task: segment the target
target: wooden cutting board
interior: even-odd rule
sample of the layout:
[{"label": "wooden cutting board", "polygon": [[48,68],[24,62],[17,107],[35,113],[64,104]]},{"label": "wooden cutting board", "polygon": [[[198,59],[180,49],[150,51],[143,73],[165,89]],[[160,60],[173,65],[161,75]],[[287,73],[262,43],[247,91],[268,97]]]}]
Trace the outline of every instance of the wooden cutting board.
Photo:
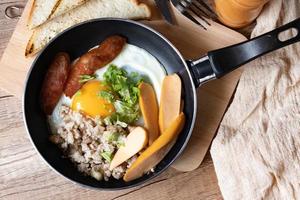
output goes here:
[{"label": "wooden cutting board", "polygon": [[[196,169],[201,163],[208,149],[236,86],[240,76],[240,69],[220,79],[210,82],[203,86],[197,90],[198,102],[198,114],[193,134],[186,149],[176,162],[171,166],[181,171],[190,171]],[[210,21],[211,25],[205,30],[193,23],[182,15],[172,6],[172,11],[178,25],[176,26],[171,25],[162,20],[162,16],[155,7],[153,0],[142,0],[147,2],[151,7],[153,15],[151,21],[147,21],[143,22],[160,32],[164,35],[176,46],[186,59],[198,58],[204,55],[208,51],[240,42],[246,39],[244,36],[217,23]],[[22,16],[18,23],[9,43],[0,62],[0,87],[17,97],[21,98],[23,93],[24,83],[27,73],[34,58],[24,58],[24,50],[31,33],[26,26],[26,21],[28,17],[29,9],[33,2],[30,0],[27,4]]]}]

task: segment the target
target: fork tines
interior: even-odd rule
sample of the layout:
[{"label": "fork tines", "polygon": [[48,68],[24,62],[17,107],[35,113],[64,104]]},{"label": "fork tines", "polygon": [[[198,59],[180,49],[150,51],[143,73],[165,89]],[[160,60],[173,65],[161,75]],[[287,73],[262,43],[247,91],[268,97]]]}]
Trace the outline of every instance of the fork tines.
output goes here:
[{"label": "fork tines", "polygon": [[202,28],[207,29],[206,26],[207,25],[209,26],[210,24],[208,20],[206,19],[214,18],[214,14],[215,15],[211,8],[204,2],[201,0],[180,0],[178,4],[176,5],[177,9],[181,12],[187,17],[195,23],[201,26]]}]

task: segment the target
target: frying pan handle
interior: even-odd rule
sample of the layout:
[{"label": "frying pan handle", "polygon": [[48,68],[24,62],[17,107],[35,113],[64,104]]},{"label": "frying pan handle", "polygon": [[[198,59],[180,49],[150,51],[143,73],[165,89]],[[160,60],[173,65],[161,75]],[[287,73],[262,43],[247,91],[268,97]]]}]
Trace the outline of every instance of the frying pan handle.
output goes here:
[{"label": "frying pan handle", "polygon": [[[207,54],[213,70],[217,78],[219,78],[226,74],[251,61],[261,56],[270,52],[294,43],[300,41],[300,18],[295,20],[272,31],[242,43],[220,49],[212,51]],[[286,40],[282,40],[279,35],[285,31],[292,29],[296,32],[296,36],[294,36]]]},{"label": "frying pan handle", "polygon": [[193,79],[196,87],[198,87],[208,81],[216,78],[216,76],[213,70],[208,56],[206,56],[196,60],[187,60],[186,62],[190,69],[192,73]]}]

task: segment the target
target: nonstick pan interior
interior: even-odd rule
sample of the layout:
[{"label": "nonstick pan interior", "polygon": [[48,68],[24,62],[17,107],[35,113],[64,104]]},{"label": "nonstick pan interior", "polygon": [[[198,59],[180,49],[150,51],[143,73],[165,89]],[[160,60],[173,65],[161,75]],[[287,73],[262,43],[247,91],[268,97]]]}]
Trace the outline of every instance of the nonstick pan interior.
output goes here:
[{"label": "nonstick pan interior", "polygon": [[[173,46],[166,40],[158,34],[146,27],[137,23],[128,20],[106,19],[100,19],[83,23],[67,30],[58,36],[42,51],[33,64],[27,80],[24,96],[24,117],[28,132],[35,147],[46,162],[56,171],[67,178],[77,183],[87,186],[104,189],[119,189],[131,187],[140,184],[153,177],[159,174],[169,166],[177,157],[184,148],[191,134],[196,113],[196,100],[195,87],[184,60]],[[99,43],[107,37],[116,34],[126,37],[129,43],[142,48],[146,50],[159,60],[169,75],[179,71],[183,85],[184,112],[186,116],[186,123],[184,128],[173,147],[163,160],[156,166],[155,172],[130,182],[125,182],[122,180],[98,181],[91,177],[85,176],[77,170],[69,160],[62,157],[62,153],[59,148],[48,140],[49,134],[48,126],[46,121],[46,117],[41,110],[39,104],[39,95],[42,83],[48,67],[57,52],[65,51],[70,55],[71,59],[75,59]]]}]

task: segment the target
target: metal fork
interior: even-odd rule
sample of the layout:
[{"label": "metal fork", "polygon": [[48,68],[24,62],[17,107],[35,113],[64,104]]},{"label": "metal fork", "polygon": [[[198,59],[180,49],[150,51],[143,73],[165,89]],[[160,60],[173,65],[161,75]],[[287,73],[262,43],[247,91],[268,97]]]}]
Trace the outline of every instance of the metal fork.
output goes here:
[{"label": "metal fork", "polygon": [[192,21],[206,30],[208,25],[209,26],[211,25],[208,19],[216,20],[216,16],[213,10],[202,0],[171,0],[171,1],[176,8],[184,15]]}]

